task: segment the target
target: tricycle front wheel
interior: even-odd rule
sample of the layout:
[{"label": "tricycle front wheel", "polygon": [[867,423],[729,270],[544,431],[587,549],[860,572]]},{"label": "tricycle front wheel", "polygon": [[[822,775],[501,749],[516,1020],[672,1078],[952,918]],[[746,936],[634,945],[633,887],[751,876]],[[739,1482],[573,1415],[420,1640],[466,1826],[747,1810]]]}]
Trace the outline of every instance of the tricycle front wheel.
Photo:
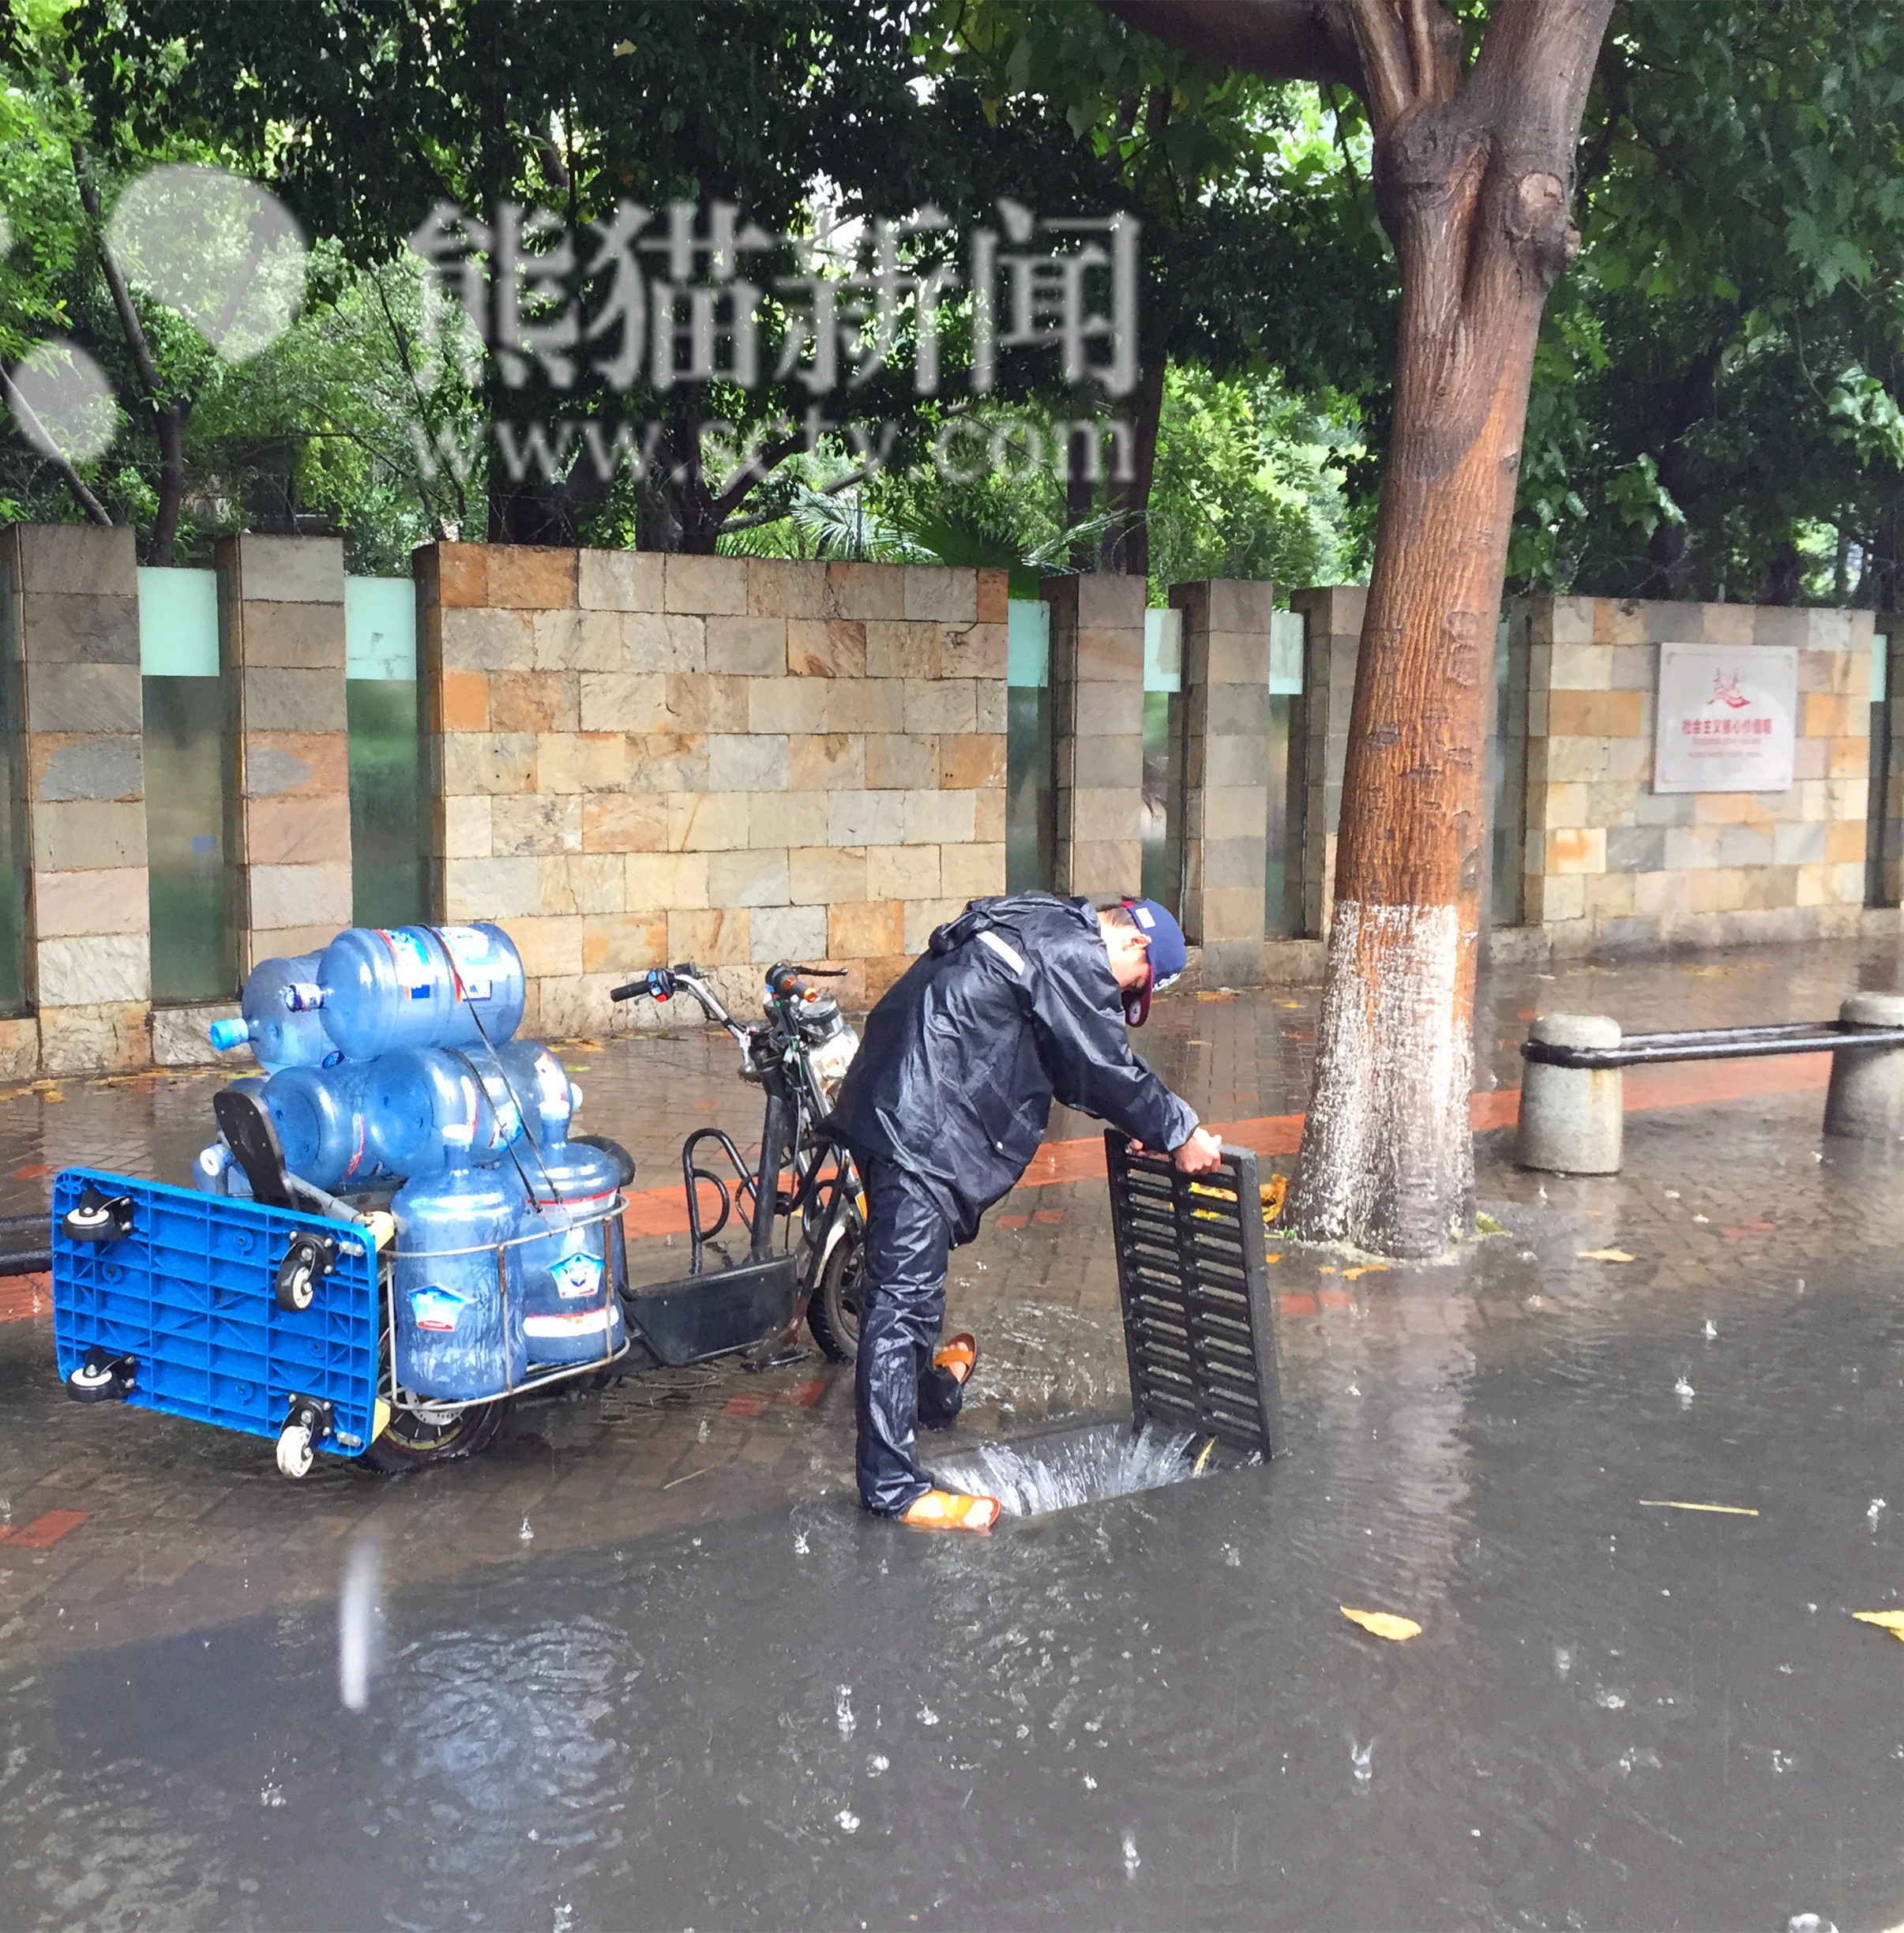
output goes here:
[{"label": "tricycle front wheel", "polygon": [[807,1320],[813,1338],[825,1357],[834,1361],[852,1361],[857,1358],[865,1245],[863,1229],[855,1223],[849,1225],[828,1252],[808,1305]]},{"label": "tricycle front wheel", "polygon": [[495,1439],[508,1405],[506,1398],[461,1409],[432,1413],[430,1409],[393,1409],[385,1428],[356,1461],[379,1473],[401,1473],[481,1452]]}]

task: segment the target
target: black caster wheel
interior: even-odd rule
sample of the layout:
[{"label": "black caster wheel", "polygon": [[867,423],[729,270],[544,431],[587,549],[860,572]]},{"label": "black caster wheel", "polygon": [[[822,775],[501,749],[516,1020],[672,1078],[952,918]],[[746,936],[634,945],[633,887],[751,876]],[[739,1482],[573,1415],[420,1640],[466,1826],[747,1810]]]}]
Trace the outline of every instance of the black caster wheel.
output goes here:
[{"label": "black caster wheel", "polygon": [[317,1282],[334,1270],[338,1246],[329,1235],[308,1233],[294,1236],[275,1278],[275,1295],[278,1307],[288,1312],[303,1312],[314,1301]]},{"label": "black caster wheel", "polygon": [[332,1433],[336,1417],[332,1404],[318,1399],[293,1395],[276,1443],[276,1462],[282,1474],[296,1480],[306,1476],[314,1465],[315,1449]]},{"label": "black caster wheel", "polygon": [[66,1378],[66,1392],[72,1400],[88,1403],[126,1399],[135,1385],[134,1360],[130,1356],[112,1356],[96,1345],[88,1349],[84,1361]]},{"label": "black caster wheel", "polygon": [[78,1202],[62,1217],[62,1229],[68,1239],[77,1242],[100,1243],[118,1239],[132,1232],[133,1208],[130,1195],[107,1196],[89,1181],[84,1187]]}]

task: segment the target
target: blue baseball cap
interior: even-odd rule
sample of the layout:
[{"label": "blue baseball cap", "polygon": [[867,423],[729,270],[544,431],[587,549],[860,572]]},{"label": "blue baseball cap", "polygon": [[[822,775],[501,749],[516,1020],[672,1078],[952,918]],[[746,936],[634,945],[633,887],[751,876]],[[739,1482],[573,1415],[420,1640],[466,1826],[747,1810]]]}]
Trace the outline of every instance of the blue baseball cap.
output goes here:
[{"label": "blue baseball cap", "polygon": [[1164,991],[1181,975],[1188,963],[1187,941],[1176,919],[1157,902],[1148,899],[1134,899],[1126,897],[1121,903],[1149,943],[1147,955],[1151,977],[1143,986],[1124,995],[1127,1023],[1134,1027],[1145,1024],[1153,995]]}]

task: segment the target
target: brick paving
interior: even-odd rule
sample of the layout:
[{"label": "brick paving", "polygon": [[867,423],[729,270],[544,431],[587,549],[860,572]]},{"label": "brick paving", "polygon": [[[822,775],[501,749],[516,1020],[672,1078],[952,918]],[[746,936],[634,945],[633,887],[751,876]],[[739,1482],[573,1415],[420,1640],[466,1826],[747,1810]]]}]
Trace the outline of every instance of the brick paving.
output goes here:
[{"label": "brick paving", "polygon": [[[125,1408],[69,1404],[58,1388],[43,1285],[0,1283],[0,1645],[28,1657],[192,1629],[331,1595],[347,1536],[374,1526],[404,1577],[449,1580],[792,1502],[848,1507],[852,1425],[851,1373],[813,1355],[758,1376],[728,1361],[520,1406],[483,1458],[400,1481],[326,1460],[300,1485],[278,1477],[269,1444]],[[1272,1243],[1289,1428],[1299,1436],[1354,1428],[1363,1388],[1388,1387],[1406,1443],[1451,1428],[1453,1367],[1479,1349],[1538,1355],[1614,1336],[1658,1342],[1665,1375],[1706,1321],[1723,1330],[1730,1297],[1831,1293],[1884,1267],[1904,1229],[1894,1151],[1820,1140],[1823,1057],[1631,1076],[1626,1173],[1572,1181],[1515,1171],[1498,1129],[1480,1136],[1481,1201],[1507,1228],[1445,1264],[1399,1266]],[[983,1354],[956,1441],[1011,1434],[1051,1417],[1117,1414],[1125,1401],[1123,1347],[1095,1124],[1061,1115],[1034,1183],[1014,1192],[952,1264],[950,1319],[979,1333]],[[1542,1007],[1609,1011],[1631,1028],[1826,1016],[1854,988],[1897,984],[1890,952],[1823,945],[1665,963],[1492,974],[1482,984],[1479,1113],[1509,1120],[1526,1019]],[[0,1098],[0,1170],[11,1210],[40,1206],[51,1172],[77,1160],[175,1179],[207,1133],[213,1076],[160,1075],[19,1088]],[[1314,991],[1274,989],[1162,1003],[1142,1045],[1208,1119],[1276,1128],[1301,1108],[1313,1042]],[[584,1122],[630,1146],[645,1189],[667,1183],[687,1129],[719,1118],[745,1143],[759,1098],[734,1078],[731,1044],[715,1035],[564,1045],[587,1094]],[[682,1273],[685,1246],[663,1229],[630,1240],[637,1281]],[[1632,1254],[1628,1264],[1583,1259],[1602,1248]]]}]

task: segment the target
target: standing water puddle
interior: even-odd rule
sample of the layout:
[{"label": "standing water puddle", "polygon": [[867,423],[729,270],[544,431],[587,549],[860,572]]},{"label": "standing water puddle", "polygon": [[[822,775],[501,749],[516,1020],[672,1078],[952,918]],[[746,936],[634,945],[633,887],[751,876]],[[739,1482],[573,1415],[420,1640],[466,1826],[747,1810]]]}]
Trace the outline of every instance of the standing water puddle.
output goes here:
[{"label": "standing water puddle", "polygon": [[1107,1422],[1056,1431],[1014,1443],[988,1444],[933,1464],[937,1480],[952,1489],[994,1496],[1008,1516],[1030,1517],[1181,1483],[1217,1466],[1204,1447],[1212,1439]]}]

